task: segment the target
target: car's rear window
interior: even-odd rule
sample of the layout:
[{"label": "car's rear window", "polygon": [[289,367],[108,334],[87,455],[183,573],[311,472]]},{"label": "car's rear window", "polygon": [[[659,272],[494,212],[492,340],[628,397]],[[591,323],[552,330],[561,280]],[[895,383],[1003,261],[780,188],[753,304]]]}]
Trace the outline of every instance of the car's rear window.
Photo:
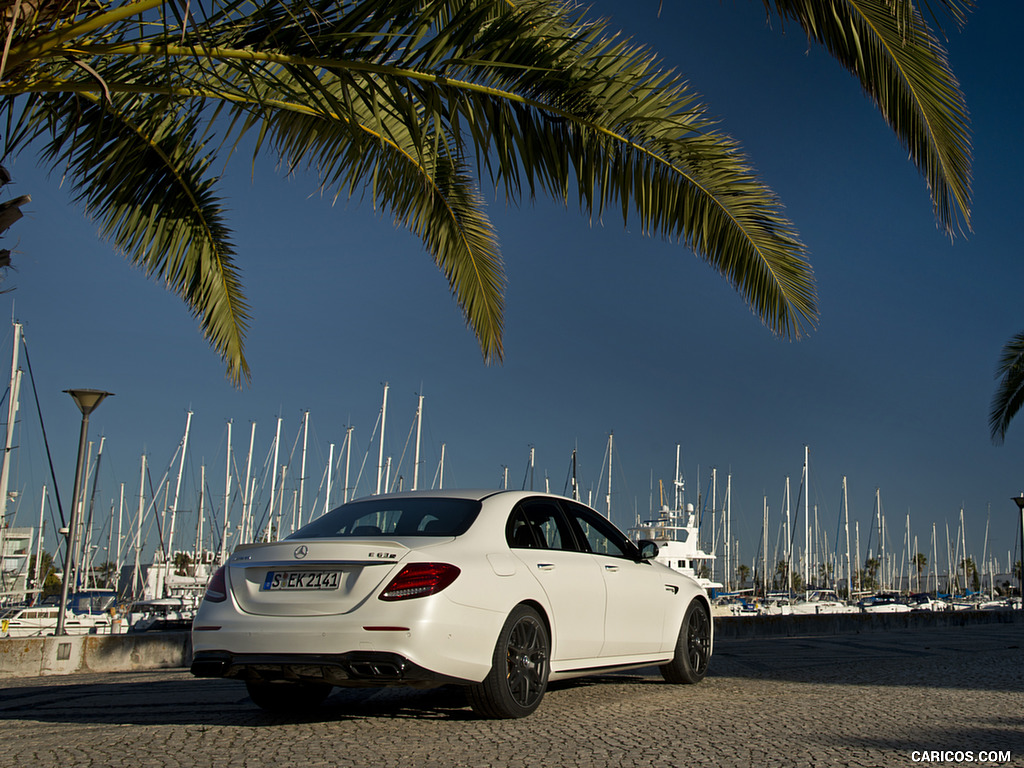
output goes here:
[{"label": "car's rear window", "polygon": [[304,526],[287,538],[298,539],[347,537],[423,537],[430,536],[449,537],[464,534],[475,519],[481,507],[480,501],[464,499],[411,498],[407,499],[368,499],[343,505]]}]

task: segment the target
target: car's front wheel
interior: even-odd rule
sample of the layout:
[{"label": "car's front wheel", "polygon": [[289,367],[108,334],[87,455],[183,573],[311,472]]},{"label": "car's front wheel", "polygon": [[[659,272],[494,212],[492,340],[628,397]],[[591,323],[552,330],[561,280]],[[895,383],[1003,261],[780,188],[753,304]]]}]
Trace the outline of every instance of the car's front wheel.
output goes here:
[{"label": "car's front wheel", "polygon": [[331,692],[333,686],[325,683],[286,681],[262,681],[246,680],[246,686],[249,697],[260,708],[270,712],[293,712],[311,709],[322,703]]},{"label": "car's front wheel", "polygon": [[519,605],[509,615],[499,635],[494,651],[491,669],[484,681],[468,688],[468,696],[474,711],[485,717],[506,719],[523,717],[533,712],[539,705],[546,691],[549,668],[550,641],[544,621],[536,610],[526,605]]},{"label": "car's front wheel", "polygon": [[691,603],[686,612],[681,626],[674,657],[672,661],[660,667],[663,678],[670,683],[696,683],[702,680],[706,674],[710,655],[712,631],[711,619],[707,607],[701,600],[695,599]]}]

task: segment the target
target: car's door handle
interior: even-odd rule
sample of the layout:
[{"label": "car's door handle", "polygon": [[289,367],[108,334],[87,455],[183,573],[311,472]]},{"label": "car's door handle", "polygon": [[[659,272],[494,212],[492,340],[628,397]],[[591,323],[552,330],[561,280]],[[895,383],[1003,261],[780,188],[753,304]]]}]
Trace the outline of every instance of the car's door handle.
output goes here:
[{"label": "car's door handle", "polygon": [[547,571],[554,570],[555,566],[553,563],[538,563],[537,566],[538,569]]},{"label": "car's door handle", "polygon": [[618,571],[620,566],[608,564],[610,565],[605,565],[604,567],[606,571]]}]

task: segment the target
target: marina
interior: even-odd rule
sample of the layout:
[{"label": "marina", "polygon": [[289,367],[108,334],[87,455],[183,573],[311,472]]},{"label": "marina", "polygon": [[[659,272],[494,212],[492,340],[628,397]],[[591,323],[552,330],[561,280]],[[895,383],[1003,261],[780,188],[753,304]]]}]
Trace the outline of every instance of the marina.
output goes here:
[{"label": "marina", "polygon": [[[385,383],[367,447],[359,449],[350,425],[339,443],[329,442],[325,452],[315,450],[311,413],[305,410],[290,439],[282,417],[274,418],[271,444],[258,451],[257,423],[252,421],[240,447],[232,420],[226,423],[221,460],[208,465],[194,439],[194,413],[186,412],[183,432],[168,461],[156,465],[150,454],[141,454],[136,482],[118,480],[112,495],[104,461],[108,436],[88,441],[82,478],[74,496],[75,544],[65,632],[98,634],[187,628],[211,574],[239,543],[277,541],[330,509],[357,496],[446,486],[446,445],[442,443],[434,470],[428,472],[423,450],[424,396],[417,396],[412,421],[400,451],[391,456],[384,434],[389,434],[389,385]],[[765,496],[760,533],[741,542],[733,517],[734,476],[729,472],[720,498],[718,469],[710,468],[703,491],[699,469],[695,493],[687,486],[679,443],[675,448],[675,467],[667,487],[652,476],[648,514],[613,506],[617,450],[610,432],[596,482],[580,478],[575,448],[561,494],[587,502],[639,539],[655,540],[659,550],[656,561],[694,577],[715,599],[716,616],[756,616],[1019,608],[1019,575],[1011,565],[1019,561],[1016,543],[1000,558],[986,529],[980,558],[969,553],[963,508],[953,529],[932,524],[927,546],[918,542],[907,514],[897,535],[890,532],[879,489],[866,527],[849,510],[846,478],[842,477],[840,510],[833,537],[821,511],[810,503],[810,451],[805,445],[801,478],[794,494],[786,477],[781,508],[772,512]],[[50,635],[59,619],[58,595],[68,527],[59,497],[44,483],[35,502],[25,490],[15,491],[15,458],[30,431],[20,405],[23,381],[33,380],[27,354],[18,356],[25,330],[14,322],[11,374],[6,399],[5,449],[0,474],[0,498],[7,502],[0,516],[0,636]],[[78,610],[74,595],[104,589],[116,597],[101,610]],[[530,446],[522,489],[535,487],[536,457]],[[507,489],[513,484],[506,464],[495,485]],[[559,493],[545,471],[542,489]]]}]

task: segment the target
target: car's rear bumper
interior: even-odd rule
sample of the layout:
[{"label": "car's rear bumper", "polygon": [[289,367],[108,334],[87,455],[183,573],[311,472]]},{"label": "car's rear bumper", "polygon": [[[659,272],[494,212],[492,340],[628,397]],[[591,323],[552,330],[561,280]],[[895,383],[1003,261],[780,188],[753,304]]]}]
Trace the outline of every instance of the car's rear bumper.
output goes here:
[{"label": "car's rear bumper", "polygon": [[369,687],[399,685],[418,687],[430,687],[448,684],[467,684],[473,681],[438,674],[418,666],[399,654],[373,651],[357,651],[339,654],[244,654],[213,650],[196,652],[190,670],[195,677],[267,681],[274,680],[290,680],[328,683],[344,687]]}]

